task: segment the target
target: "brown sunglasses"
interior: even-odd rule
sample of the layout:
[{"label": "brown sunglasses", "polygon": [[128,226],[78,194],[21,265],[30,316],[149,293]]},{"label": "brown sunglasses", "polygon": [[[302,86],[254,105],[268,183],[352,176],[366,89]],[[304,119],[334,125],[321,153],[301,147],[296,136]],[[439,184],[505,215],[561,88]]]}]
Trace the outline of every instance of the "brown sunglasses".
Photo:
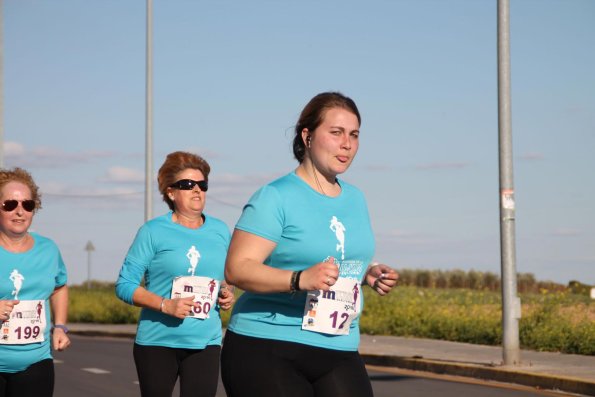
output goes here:
[{"label": "brown sunglasses", "polygon": [[31,200],[5,200],[2,204],[2,209],[7,212],[10,212],[15,210],[18,206],[19,202],[20,202],[23,209],[28,212],[32,212],[35,208],[36,207],[36,203],[35,201],[30,199]]}]

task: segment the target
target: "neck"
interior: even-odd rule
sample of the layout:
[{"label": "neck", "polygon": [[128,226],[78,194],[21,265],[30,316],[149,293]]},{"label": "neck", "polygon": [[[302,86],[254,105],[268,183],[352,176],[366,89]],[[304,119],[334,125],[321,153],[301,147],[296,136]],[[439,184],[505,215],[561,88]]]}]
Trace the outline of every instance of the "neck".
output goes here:
[{"label": "neck", "polygon": [[186,227],[194,229],[201,227],[204,223],[204,220],[202,216],[202,213],[197,216],[194,215],[190,216],[174,211],[172,218],[174,222]]},{"label": "neck", "polygon": [[30,249],[32,245],[32,241],[29,234],[25,233],[21,235],[9,235],[4,233],[0,233],[0,245],[8,251],[13,252],[24,252]]},{"label": "neck", "polygon": [[307,158],[296,168],[296,174],[309,184],[316,191],[326,196],[335,197],[340,194],[341,189],[339,184],[337,183],[336,176],[329,176],[325,175],[318,170],[312,161]]}]

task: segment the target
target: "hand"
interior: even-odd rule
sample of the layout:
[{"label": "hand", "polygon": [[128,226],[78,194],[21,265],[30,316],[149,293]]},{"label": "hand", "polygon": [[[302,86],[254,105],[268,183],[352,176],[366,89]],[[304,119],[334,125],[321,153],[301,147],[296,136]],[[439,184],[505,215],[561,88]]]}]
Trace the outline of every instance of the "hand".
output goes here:
[{"label": "hand", "polygon": [[334,262],[334,258],[332,258],[327,262],[318,263],[302,272],[299,285],[300,290],[321,290],[326,291],[330,290],[331,286],[335,284],[339,276],[339,266]]},{"label": "hand", "polygon": [[375,263],[368,269],[365,279],[368,285],[380,295],[383,296],[389,293],[396,284],[399,277],[398,273],[387,265]]},{"label": "hand", "polygon": [[168,315],[181,319],[185,319],[188,315],[198,304],[194,302],[194,295],[183,298],[168,299],[164,299],[162,312]]},{"label": "hand", "polygon": [[59,328],[54,328],[52,337],[53,345],[54,350],[60,351],[64,350],[70,346],[70,340],[69,338],[63,329]]},{"label": "hand", "polygon": [[21,301],[17,300],[0,300],[0,321],[5,322],[3,321],[7,321],[10,317],[10,315],[13,310],[15,305],[16,305]]},{"label": "hand", "polygon": [[235,301],[234,287],[225,283],[222,283],[219,293],[218,302],[219,306],[224,310],[228,310],[231,308]]}]

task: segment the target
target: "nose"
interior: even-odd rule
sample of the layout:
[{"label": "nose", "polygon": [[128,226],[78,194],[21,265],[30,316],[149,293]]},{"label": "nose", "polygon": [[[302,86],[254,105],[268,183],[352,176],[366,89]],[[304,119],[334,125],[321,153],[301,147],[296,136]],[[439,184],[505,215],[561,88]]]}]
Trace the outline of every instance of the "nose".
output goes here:
[{"label": "nose", "polygon": [[193,193],[194,191],[198,191],[199,193],[203,190],[201,190],[198,184],[194,184],[196,185],[192,188]]},{"label": "nose", "polygon": [[24,213],[24,209],[21,202],[19,202],[17,206],[14,211],[15,211],[15,214],[19,215],[17,216],[22,216]]},{"label": "nose", "polygon": [[341,147],[347,149],[347,150],[351,149],[352,145],[352,138],[350,134],[343,134],[343,139],[341,143]]}]

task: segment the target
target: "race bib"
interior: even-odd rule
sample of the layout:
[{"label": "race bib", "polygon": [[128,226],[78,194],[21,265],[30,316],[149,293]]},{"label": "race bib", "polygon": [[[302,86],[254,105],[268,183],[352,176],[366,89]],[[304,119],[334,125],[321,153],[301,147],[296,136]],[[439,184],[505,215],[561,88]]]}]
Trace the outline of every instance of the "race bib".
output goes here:
[{"label": "race bib", "polygon": [[17,345],[43,342],[45,339],[44,334],[47,325],[45,311],[45,300],[21,300],[18,304],[14,306],[13,310],[10,315],[10,318],[2,323],[0,329],[0,344],[6,344]]},{"label": "race bib", "polygon": [[194,295],[194,302],[199,303],[187,316],[199,319],[205,319],[209,317],[209,313],[216,303],[219,289],[219,281],[208,277],[192,276],[182,276],[173,279],[171,299],[182,298]]},{"label": "race bib", "polygon": [[352,321],[359,315],[361,306],[361,286],[357,279],[339,277],[336,282],[329,291],[316,290],[312,291],[308,291],[305,305],[302,325],[302,329],[310,331],[334,335],[347,335]]}]

